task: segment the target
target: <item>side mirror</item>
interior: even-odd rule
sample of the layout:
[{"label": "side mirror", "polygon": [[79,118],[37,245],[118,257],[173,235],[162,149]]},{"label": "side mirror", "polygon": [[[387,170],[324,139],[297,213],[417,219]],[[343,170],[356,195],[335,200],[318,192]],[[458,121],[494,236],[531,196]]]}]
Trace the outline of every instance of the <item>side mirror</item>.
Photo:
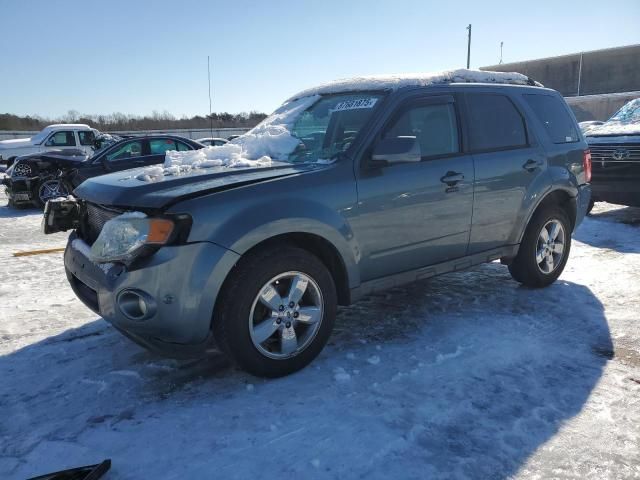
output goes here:
[{"label": "side mirror", "polygon": [[383,162],[387,164],[391,164],[413,162],[421,162],[421,150],[415,136],[400,136],[396,137],[382,139],[375,147],[372,156],[373,162]]}]

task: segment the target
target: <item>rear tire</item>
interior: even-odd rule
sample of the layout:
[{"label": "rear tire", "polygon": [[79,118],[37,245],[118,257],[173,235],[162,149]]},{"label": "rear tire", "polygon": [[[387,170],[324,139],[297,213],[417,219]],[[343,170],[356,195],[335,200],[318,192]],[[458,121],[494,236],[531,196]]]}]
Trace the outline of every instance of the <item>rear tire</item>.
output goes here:
[{"label": "rear tire", "polygon": [[246,258],[242,258],[227,279],[216,304],[213,321],[214,338],[222,350],[242,368],[253,375],[265,377],[278,377],[290,374],[305,367],[321,352],[331,334],[336,315],[337,301],[336,288],[332,277],[325,265],[315,256],[304,250],[293,246],[283,245],[248,254]]},{"label": "rear tire", "polygon": [[515,280],[529,287],[536,288],[546,287],[555,281],[563,271],[569,256],[571,245],[571,223],[565,211],[558,206],[552,206],[544,207],[535,213],[528,225],[517,255],[509,267],[509,271]]}]

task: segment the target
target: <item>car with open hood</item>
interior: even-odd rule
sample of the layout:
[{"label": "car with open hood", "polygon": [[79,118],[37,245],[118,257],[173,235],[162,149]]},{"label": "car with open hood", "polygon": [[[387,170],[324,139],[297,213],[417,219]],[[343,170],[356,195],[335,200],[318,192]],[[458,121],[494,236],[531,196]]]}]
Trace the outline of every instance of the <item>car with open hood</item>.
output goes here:
[{"label": "car with open hood", "polygon": [[170,135],[159,135],[123,138],[100,133],[95,140],[97,151],[91,155],[79,150],[56,150],[19,157],[7,171],[7,175],[2,179],[10,205],[34,205],[42,207],[50,199],[69,196],[73,189],[89,178],[108,173],[163,163],[167,150],[188,151],[196,150],[205,146],[187,138]]},{"label": "car with open hood", "polygon": [[586,136],[591,152],[593,164],[592,193],[592,202],[590,209],[595,201],[601,201],[630,206],[640,207],[640,97],[627,103],[608,120],[602,124],[589,128],[586,132]]},{"label": "car with open hood", "polygon": [[319,354],[331,334],[338,304],[347,305],[370,293],[500,259],[516,281],[531,287],[544,287],[558,279],[569,257],[572,233],[583,219],[590,197],[588,149],[573,114],[559,94],[520,74],[458,70],[441,73],[368,77],[331,82],[293,96],[255,128],[227,144],[191,152],[168,151],[164,166],[142,168],[88,179],[74,191],[74,197],[47,202],[43,224],[45,234],[72,229],[64,257],[67,279],[82,302],[140,345],[165,354],[195,356],[217,347],[253,375],[277,377],[303,368]]}]

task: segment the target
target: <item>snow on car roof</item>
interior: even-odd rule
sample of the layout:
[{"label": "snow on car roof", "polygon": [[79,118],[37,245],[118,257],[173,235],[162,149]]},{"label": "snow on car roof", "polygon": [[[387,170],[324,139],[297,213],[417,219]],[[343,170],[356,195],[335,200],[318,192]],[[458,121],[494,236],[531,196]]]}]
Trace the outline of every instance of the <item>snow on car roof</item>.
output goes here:
[{"label": "snow on car roof", "polygon": [[48,130],[60,128],[82,129],[86,129],[93,130],[93,128],[85,124],[53,124],[45,127],[44,130]]},{"label": "snow on car roof", "polygon": [[285,103],[308,96],[358,91],[393,90],[403,87],[414,86],[425,86],[438,84],[459,83],[480,83],[525,85],[543,87],[543,85],[531,79],[527,76],[516,72],[506,72],[484,71],[469,69],[459,69],[439,72],[363,76],[337,80],[304,90],[289,98]]}]

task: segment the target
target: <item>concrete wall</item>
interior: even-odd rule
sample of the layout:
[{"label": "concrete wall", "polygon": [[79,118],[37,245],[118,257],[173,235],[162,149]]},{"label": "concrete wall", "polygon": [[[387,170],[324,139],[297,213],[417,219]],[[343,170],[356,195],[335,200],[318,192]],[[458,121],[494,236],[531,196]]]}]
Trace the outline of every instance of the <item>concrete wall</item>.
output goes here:
[{"label": "concrete wall", "polygon": [[[182,136],[193,139],[208,137],[215,137],[226,138],[232,135],[239,135],[249,130],[245,128],[225,128],[221,129],[213,129],[213,132],[209,129],[189,129],[167,130],[131,131],[122,131],[106,132],[118,135],[136,135],[159,134],[169,134]],[[0,131],[0,140],[19,138],[28,138],[39,132],[35,131]]]},{"label": "concrete wall", "polygon": [[[640,91],[640,44],[622,47],[585,52],[555,57],[481,67],[481,70],[508,71],[514,71],[527,75],[548,87],[557,90],[564,96],[589,95]],[[580,67],[582,56],[582,69]]]}]

